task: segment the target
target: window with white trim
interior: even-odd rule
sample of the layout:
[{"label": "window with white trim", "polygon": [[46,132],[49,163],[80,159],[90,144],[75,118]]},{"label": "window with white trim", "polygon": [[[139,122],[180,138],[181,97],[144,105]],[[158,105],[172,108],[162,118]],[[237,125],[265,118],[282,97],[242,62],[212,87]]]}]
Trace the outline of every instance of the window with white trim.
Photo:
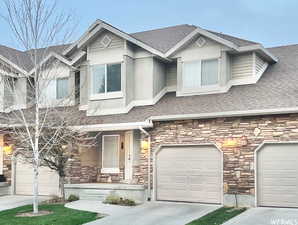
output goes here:
[{"label": "window with white trim", "polygon": [[117,63],[115,64],[93,65],[91,68],[92,73],[91,78],[92,83],[91,87],[92,91],[91,92],[92,96],[102,96],[106,95],[106,96],[115,94],[117,97],[117,94],[121,94],[121,63]]},{"label": "window with white trim", "polygon": [[118,173],[120,172],[119,168],[119,164],[120,144],[120,135],[103,135],[102,138],[102,167],[101,172],[104,173]]},{"label": "window with white trim", "polygon": [[42,86],[44,86],[44,98],[47,100],[51,100],[67,98],[69,94],[69,78],[67,77],[63,77],[65,78],[60,78],[49,80],[44,80]]},{"label": "window with white trim", "polygon": [[58,99],[62,99],[68,97],[69,91],[69,89],[68,78],[59,78],[57,79],[56,92],[56,98]]},{"label": "window with white trim", "polygon": [[209,88],[207,87],[217,86],[219,81],[218,74],[219,70],[218,69],[218,59],[211,59],[209,60],[204,60],[185,62],[183,63],[182,82],[182,90],[185,91],[194,91],[200,88]]}]

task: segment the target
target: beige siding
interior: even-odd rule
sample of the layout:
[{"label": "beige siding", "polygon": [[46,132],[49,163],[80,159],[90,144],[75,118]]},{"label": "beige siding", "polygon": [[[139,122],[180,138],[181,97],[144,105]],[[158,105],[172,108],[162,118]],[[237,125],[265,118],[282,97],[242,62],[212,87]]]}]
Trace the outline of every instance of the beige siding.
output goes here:
[{"label": "beige siding", "polygon": [[134,78],[134,60],[131,58],[127,56],[124,57],[126,69],[126,104],[128,104],[132,101],[134,100],[134,91],[135,87]]},{"label": "beige siding", "polygon": [[[119,48],[123,48],[124,46],[124,39],[121,38],[117,36],[110,32],[106,31],[107,32],[104,32],[100,35],[99,36],[95,41],[90,44],[89,49],[92,53],[92,51],[96,51],[104,49]],[[108,36],[111,40],[110,44],[106,47],[101,43],[103,38],[106,36]]]},{"label": "beige siding", "polygon": [[135,73],[134,71],[135,77],[135,99],[138,100],[145,100],[152,99],[153,95],[153,58],[149,57],[149,58],[136,59],[135,62]]},{"label": "beige siding", "polygon": [[165,64],[160,61],[156,59],[154,59],[153,77],[153,95],[154,97],[158,94],[165,88],[166,84],[166,83]]},{"label": "beige siding", "polygon": [[257,74],[261,71],[262,71],[266,63],[264,60],[257,55],[256,54],[255,60],[255,64],[256,74]]},{"label": "beige siding", "polygon": [[253,54],[251,53],[244,53],[246,54],[237,55],[233,55],[231,58],[231,65],[232,79],[239,78],[245,78],[253,75]]},{"label": "beige siding", "polygon": [[167,64],[166,67],[166,86],[169,87],[176,87],[177,83],[177,63],[173,63],[171,64]]}]

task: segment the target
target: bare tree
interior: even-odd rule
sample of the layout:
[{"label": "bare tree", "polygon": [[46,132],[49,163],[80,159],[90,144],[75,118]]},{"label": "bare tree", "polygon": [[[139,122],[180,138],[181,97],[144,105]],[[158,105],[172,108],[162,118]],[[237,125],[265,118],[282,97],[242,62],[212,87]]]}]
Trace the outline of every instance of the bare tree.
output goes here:
[{"label": "bare tree", "polygon": [[[58,8],[55,0],[3,0],[6,9],[6,13],[3,17],[9,25],[16,40],[23,50],[24,55],[12,55],[20,67],[26,71],[21,73],[14,68],[3,65],[3,70],[6,74],[1,78],[5,88],[4,93],[11,93],[11,98],[13,102],[22,99],[26,102],[27,107],[9,108],[9,106],[5,109],[8,113],[3,114],[1,119],[9,124],[9,132],[16,142],[31,160],[34,173],[33,202],[33,209],[34,213],[38,213],[38,182],[39,168],[46,153],[60,145],[66,141],[66,135],[61,135],[64,129],[77,119],[74,118],[74,109],[65,109],[65,107],[52,107],[56,106],[70,105],[75,101],[73,92],[68,90],[67,97],[64,92],[63,100],[51,99],[50,87],[52,83],[62,71],[60,71],[63,67],[60,61],[48,56],[57,50],[53,49],[49,46],[59,45],[61,49],[68,46],[62,44],[68,43],[73,31],[72,21],[70,15],[60,12]],[[26,91],[22,90],[18,87],[16,82],[24,78],[27,86]],[[3,100],[8,101],[9,96],[6,96]],[[47,135],[50,129],[51,136]]]}]

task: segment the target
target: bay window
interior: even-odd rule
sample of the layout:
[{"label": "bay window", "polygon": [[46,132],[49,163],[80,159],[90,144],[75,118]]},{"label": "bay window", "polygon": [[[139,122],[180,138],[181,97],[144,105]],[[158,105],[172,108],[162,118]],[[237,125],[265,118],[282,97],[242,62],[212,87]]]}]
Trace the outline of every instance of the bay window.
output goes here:
[{"label": "bay window", "polygon": [[120,135],[103,135],[102,138],[102,167],[101,172],[104,173],[119,173],[119,164],[120,144]]},{"label": "bay window", "polygon": [[218,59],[212,59],[210,60],[200,60],[196,61],[184,62],[183,66],[182,81],[182,90],[188,92],[195,91],[201,88],[205,88],[217,86],[219,81],[218,74],[219,70],[218,69]]},{"label": "bay window", "polygon": [[121,65],[122,64],[119,63],[115,64],[93,65],[91,71],[91,84],[92,82],[91,89],[91,96],[95,97],[121,97]]}]

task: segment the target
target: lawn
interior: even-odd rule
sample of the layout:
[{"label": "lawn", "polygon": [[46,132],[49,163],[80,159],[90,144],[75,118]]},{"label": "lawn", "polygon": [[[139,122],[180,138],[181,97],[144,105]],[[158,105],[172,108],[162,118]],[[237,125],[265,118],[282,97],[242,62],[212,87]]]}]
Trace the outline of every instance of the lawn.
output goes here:
[{"label": "lawn", "polygon": [[210,213],[202,217],[187,224],[188,225],[220,225],[232,218],[238,215],[246,210],[245,208],[237,209],[227,207],[223,207]]},{"label": "lawn", "polygon": [[16,217],[16,214],[26,212],[32,211],[32,205],[24,206],[0,212],[0,225],[80,225],[97,219],[97,214],[89,212],[70,209],[65,207],[61,204],[46,204],[44,205],[40,205],[39,208],[41,210],[46,210],[54,212],[49,215],[40,216],[36,217]]}]

